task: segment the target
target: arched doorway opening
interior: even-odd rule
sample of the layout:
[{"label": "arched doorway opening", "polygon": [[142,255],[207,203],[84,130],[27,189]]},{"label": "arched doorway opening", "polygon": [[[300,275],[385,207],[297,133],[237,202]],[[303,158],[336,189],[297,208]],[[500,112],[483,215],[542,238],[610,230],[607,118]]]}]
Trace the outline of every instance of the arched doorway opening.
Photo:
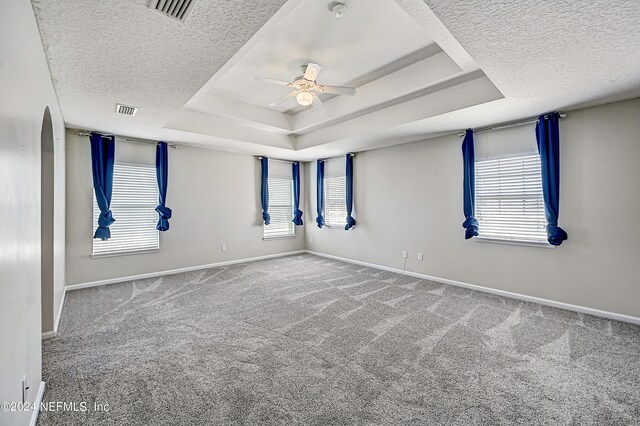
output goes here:
[{"label": "arched doorway opening", "polygon": [[53,332],[54,328],[54,242],[54,137],[53,126],[49,107],[45,108],[41,132],[41,298],[42,320],[42,333]]}]

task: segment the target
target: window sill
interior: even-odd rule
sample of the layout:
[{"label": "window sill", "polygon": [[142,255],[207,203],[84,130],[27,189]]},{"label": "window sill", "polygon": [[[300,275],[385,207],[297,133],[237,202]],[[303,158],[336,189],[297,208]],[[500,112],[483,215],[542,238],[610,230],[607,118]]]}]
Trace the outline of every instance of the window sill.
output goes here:
[{"label": "window sill", "polygon": [[500,244],[509,245],[524,246],[540,248],[554,249],[557,247],[545,242],[538,242],[528,241],[512,240],[495,238],[481,237],[478,236],[473,238],[476,242],[487,243]]},{"label": "window sill", "polygon": [[290,235],[276,236],[263,237],[264,242],[265,241],[274,240],[288,239],[292,239],[296,238],[296,237],[295,233],[294,235]]},{"label": "window sill", "polygon": [[127,251],[112,252],[108,253],[96,254],[92,254],[90,258],[98,258],[113,257],[133,255],[152,253],[159,252],[162,248],[156,248],[152,249],[147,249]]}]

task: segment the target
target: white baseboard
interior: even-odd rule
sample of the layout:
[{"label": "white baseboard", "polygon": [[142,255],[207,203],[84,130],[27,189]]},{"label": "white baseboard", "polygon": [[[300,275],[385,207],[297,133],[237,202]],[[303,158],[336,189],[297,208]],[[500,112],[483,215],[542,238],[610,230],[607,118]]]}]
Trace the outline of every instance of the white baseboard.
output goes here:
[{"label": "white baseboard", "polygon": [[66,299],[66,295],[67,289],[65,288],[64,287],[62,297],[55,320],[54,331],[57,335],[59,327],[59,326],[62,313],[64,304]]},{"label": "white baseboard", "polygon": [[42,332],[41,338],[44,340],[52,338],[57,336],[57,333],[54,331],[49,331],[45,332]]},{"label": "white baseboard", "polygon": [[297,250],[299,251],[294,251],[267,255],[249,258],[245,258],[221,262],[209,264],[162,271],[117,278],[96,281],[69,285],[66,286],[65,290],[69,291],[92,287],[129,281],[150,278],[179,273],[189,272],[217,267],[268,259],[288,256],[298,254],[305,253],[305,250]]},{"label": "white baseboard", "polygon": [[35,402],[35,409],[33,410],[30,422],[30,426],[35,426],[37,422],[38,417],[40,410],[40,406],[43,398],[45,387],[45,382],[41,380],[39,387],[38,393]]},{"label": "white baseboard", "polygon": [[[373,268],[398,273],[402,273],[401,269],[394,268],[327,254],[308,250],[296,251],[246,258],[196,266],[117,278],[69,285],[65,289],[65,296],[67,291],[147,278],[152,278],[166,275],[199,270],[211,268],[293,255],[303,253],[307,253],[323,257],[347,262]],[[453,280],[405,270],[404,274],[420,278],[497,295],[539,304],[578,312],[596,316],[640,325],[640,318],[632,316],[575,305],[537,297]],[[53,337],[56,335],[64,301],[64,296],[56,319],[55,334],[43,333],[43,338]]]},{"label": "white baseboard", "polygon": [[[578,312],[609,319],[631,323],[640,325],[640,318],[632,316],[605,311],[551,300],[482,286],[414,272],[406,271],[403,274],[415,277],[443,283],[511,298],[534,303]],[[402,273],[403,270],[384,266],[317,252],[305,250],[307,253],[331,259],[338,260],[372,268],[398,273]]]},{"label": "white baseboard", "polygon": [[42,332],[42,340],[52,338],[57,336],[61,317],[65,300],[66,300],[66,294],[67,288],[64,288],[62,298],[57,313],[54,324],[54,328],[52,331]]}]

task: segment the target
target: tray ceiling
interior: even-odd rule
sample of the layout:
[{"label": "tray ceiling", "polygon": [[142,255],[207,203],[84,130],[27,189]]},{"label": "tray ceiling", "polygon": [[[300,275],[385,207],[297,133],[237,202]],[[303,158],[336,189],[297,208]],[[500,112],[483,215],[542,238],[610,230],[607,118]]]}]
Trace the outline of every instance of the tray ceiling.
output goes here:
[{"label": "tray ceiling", "polygon": [[[328,9],[329,0],[286,0],[217,2],[200,1],[184,23],[149,10],[147,0],[117,0],[113,2],[70,0],[59,2],[32,0],[57,95],[67,126],[234,151],[302,160],[420,140],[460,129],[516,119],[552,110],[640,96],[640,41],[633,29],[640,27],[640,9],[635,0],[624,0],[613,5],[591,4],[581,8],[545,0],[537,3],[513,2],[489,5],[480,0],[453,3],[440,0],[345,0],[349,8],[342,18],[335,18]],[[324,66],[317,82],[358,87],[356,97],[323,95],[326,113],[320,114],[290,103],[276,109],[268,104],[286,92],[286,88],[253,80],[257,75],[290,81],[300,74],[299,65],[312,61]],[[140,108],[134,117],[119,116],[114,112],[117,102]]]}]

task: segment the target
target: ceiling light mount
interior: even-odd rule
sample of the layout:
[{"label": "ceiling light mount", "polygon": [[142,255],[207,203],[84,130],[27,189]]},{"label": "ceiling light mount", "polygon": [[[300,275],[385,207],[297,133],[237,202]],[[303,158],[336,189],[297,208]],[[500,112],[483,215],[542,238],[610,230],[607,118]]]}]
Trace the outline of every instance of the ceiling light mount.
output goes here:
[{"label": "ceiling light mount", "polygon": [[329,4],[329,9],[333,15],[337,18],[341,18],[346,12],[348,7],[345,3],[334,1]]}]

